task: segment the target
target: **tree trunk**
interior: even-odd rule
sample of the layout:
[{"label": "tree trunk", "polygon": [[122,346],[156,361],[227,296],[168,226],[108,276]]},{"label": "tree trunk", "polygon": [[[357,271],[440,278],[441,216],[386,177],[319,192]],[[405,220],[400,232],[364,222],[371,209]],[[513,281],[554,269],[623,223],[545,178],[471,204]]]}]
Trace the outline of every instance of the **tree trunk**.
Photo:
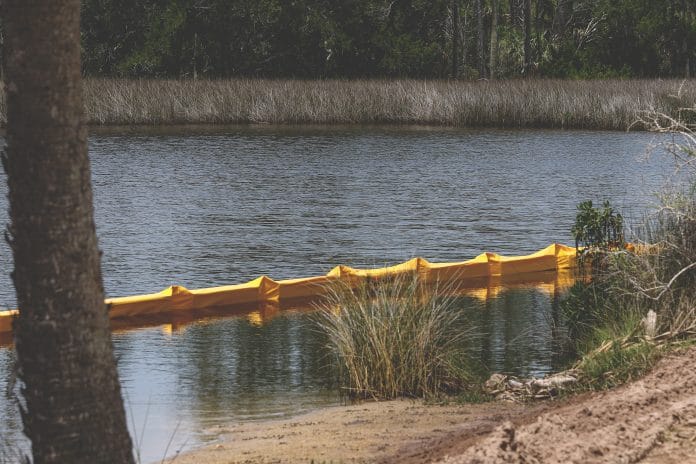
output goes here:
[{"label": "tree trunk", "polygon": [[477,49],[479,73],[479,78],[484,79],[486,76],[486,64],[484,42],[485,44],[483,14],[483,9],[482,0],[476,0],[477,31],[478,35],[478,44]]},{"label": "tree trunk", "polygon": [[535,6],[535,23],[534,30],[535,28],[536,46],[536,55],[537,59],[541,62],[543,54],[542,51],[542,37],[541,32],[542,28],[541,25],[542,11],[541,4],[541,0],[537,0]]},{"label": "tree trunk", "polygon": [[524,36],[523,55],[523,73],[525,76],[529,73],[532,61],[531,56],[531,33],[532,35],[531,26],[531,0],[524,0],[523,13],[523,32]]},{"label": "tree trunk", "polygon": [[197,41],[198,43],[197,33],[194,33],[193,42],[193,80],[197,80],[198,76],[197,69]]},{"label": "tree trunk", "polygon": [[692,23],[687,6],[686,0],[682,0],[681,11],[682,9],[682,22],[683,26],[682,43],[682,52],[684,59],[684,77],[688,80],[690,77],[690,59],[689,54],[690,52],[688,40],[689,33],[688,32],[693,23]]},{"label": "tree trunk", "polygon": [[498,0],[492,0],[491,4],[492,12],[491,34],[490,45],[490,55],[489,74],[491,79],[496,79],[497,67],[498,43]]},{"label": "tree trunk", "polygon": [[558,0],[557,6],[555,12],[552,27],[554,36],[558,39],[562,38],[565,34],[567,25],[573,11],[573,0]]},{"label": "tree trunk", "polygon": [[460,48],[459,39],[460,41],[459,8],[459,0],[451,0],[452,20],[452,78],[456,80],[459,76],[459,68]]},{"label": "tree trunk", "polygon": [[87,135],[83,117],[80,58],[80,0],[5,0],[2,5],[2,17],[5,36],[5,61],[7,104],[7,149],[3,161],[8,179],[10,211],[9,241],[13,252],[15,266],[13,277],[20,313],[14,327],[19,376],[23,383],[22,393],[26,406],[22,413],[25,433],[31,441],[34,463],[133,463],[132,444],[127,430],[104,299],[93,213],[89,160],[87,154]]}]

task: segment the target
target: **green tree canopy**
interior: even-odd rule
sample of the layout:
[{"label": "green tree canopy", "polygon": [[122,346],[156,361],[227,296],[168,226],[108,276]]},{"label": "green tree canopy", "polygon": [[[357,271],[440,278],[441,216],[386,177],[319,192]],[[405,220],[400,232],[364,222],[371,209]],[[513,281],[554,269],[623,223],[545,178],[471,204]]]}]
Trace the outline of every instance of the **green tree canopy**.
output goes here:
[{"label": "green tree canopy", "polygon": [[[451,69],[459,69],[457,77],[476,78],[491,75],[506,77],[533,75],[560,77],[591,77],[624,76],[644,77],[693,75],[696,70],[696,1],[680,0],[485,0],[479,12],[473,0],[146,0],[83,0],[82,33],[84,73],[97,76],[208,77],[253,76],[311,78],[340,77],[411,77],[434,78],[451,77]],[[453,8],[457,9],[459,21],[453,21]],[[456,34],[460,45],[451,48]],[[481,35],[485,46],[476,46]],[[460,66],[451,67],[455,58]],[[490,61],[490,53],[498,54]]]}]

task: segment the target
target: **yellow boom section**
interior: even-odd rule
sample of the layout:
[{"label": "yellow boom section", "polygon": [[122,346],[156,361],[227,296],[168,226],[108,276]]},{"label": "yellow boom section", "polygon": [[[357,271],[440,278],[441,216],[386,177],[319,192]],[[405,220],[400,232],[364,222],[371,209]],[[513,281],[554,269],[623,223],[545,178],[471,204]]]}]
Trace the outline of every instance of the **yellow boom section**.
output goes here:
[{"label": "yellow boom section", "polygon": [[[491,278],[509,277],[513,276],[533,281],[535,273],[573,269],[576,265],[576,248],[553,244],[537,252],[526,256],[507,257],[492,253],[484,253],[470,260],[453,263],[430,263],[426,259],[418,257],[401,264],[377,269],[357,269],[342,265],[336,267],[323,276],[276,281],[264,275],[248,283],[192,290],[177,285],[171,286],[158,293],[106,299],[111,319],[118,319],[179,311],[189,311],[207,308],[262,303],[280,303],[295,299],[305,299],[321,296],[332,282],[341,281],[353,284],[365,279],[374,279],[416,273],[427,282],[469,281],[483,282]],[[11,331],[11,320],[18,314],[17,310],[0,311],[0,333]]]}]

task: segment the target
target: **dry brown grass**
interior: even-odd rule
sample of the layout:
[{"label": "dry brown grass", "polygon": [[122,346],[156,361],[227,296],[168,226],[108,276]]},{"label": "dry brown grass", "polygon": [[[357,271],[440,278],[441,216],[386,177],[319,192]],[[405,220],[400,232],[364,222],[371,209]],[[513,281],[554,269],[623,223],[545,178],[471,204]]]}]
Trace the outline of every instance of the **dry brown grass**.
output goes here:
[{"label": "dry brown grass", "polygon": [[[448,81],[402,80],[272,80],[256,79],[198,80],[153,80],[87,79],[85,83],[85,108],[90,124],[125,125],[269,123],[280,124],[414,124],[482,127],[573,128],[626,130],[644,110],[673,114],[678,107],[696,105],[696,80],[606,80],[584,81],[552,80]],[[5,124],[4,96],[0,101],[0,123]],[[675,97],[681,88],[680,98]]]}]

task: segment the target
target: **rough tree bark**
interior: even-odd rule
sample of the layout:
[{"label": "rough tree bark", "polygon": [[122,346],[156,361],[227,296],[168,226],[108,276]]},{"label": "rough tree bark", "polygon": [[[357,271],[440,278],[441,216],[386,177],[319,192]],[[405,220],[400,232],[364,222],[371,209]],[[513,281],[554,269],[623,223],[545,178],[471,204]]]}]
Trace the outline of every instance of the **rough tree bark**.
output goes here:
[{"label": "rough tree bark", "polygon": [[81,92],[80,59],[80,0],[3,0],[1,13],[5,38],[5,86],[7,94],[7,147],[2,159],[8,178],[11,226],[7,230],[15,264],[13,279],[21,314],[15,323],[15,343],[26,408],[22,413],[25,432],[31,441],[34,463],[133,463],[132,443],[127,430],[104,299],[93,213],[91,183]]}]

